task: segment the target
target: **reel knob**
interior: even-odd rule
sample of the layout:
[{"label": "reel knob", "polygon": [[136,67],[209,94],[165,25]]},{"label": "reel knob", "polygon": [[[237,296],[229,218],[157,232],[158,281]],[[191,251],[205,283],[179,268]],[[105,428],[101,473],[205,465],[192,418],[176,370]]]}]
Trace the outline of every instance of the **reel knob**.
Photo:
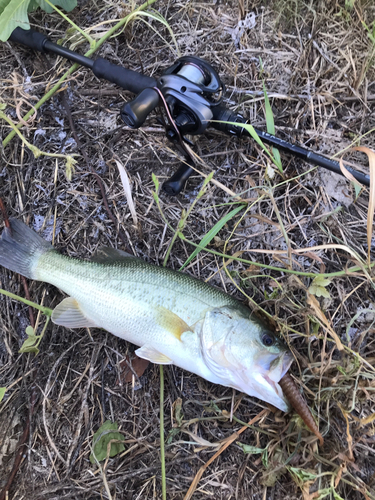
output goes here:
[{"label": "reel knob", "polygon": [[125,104],[120,111],[120,115],[123,121],[131,128],[136,129],[142,126],[148,115],[159,103],[159,95],[157,91],[152,88],[146,88],[133,100]]}]

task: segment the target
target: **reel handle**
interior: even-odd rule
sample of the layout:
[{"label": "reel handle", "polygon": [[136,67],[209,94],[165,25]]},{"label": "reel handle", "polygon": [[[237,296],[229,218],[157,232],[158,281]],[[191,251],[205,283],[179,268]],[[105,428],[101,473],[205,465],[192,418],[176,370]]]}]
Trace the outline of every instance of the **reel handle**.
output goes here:
[{"label": "reel handle", "polygon": [[127,103],[121,108],[120,113],[122,120],[131,128],[136,129],[142,126],[147,117],[152,110],[158,105],[159,101],[159,95],[157,91],[152,88],[145,88],[134,100]]}]

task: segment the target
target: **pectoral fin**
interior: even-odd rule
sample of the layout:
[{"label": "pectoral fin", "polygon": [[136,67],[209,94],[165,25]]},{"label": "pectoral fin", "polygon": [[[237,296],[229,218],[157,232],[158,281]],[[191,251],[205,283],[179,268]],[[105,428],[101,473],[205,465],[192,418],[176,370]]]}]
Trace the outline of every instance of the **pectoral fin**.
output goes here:
[{"label": "pectoral fin", "polygon": [[157,315],[155,319],[159,325],[174,336],[179,340],[181,340],[181,335],[185,332],[191,331],[191,327],[180,317],[163,306],[159,306],[157,309]]},{"label": "pectoral fin", "polygon": [[145,345],[135,351],[138,357],[145,359],[157,364],[167,365],[169,364],[173,364],[173,361],[169,358],[155,349],[151,346],[147,345]]},{"label": "pectoral fin", "polygon": [[61,302],[53,311],[51,319],[55,324],[67,327],[68,328],[74,328],[95,327],[96,325],[91,321],[85,317],[81,310],[78,302],[72,297],[68,297]]}]

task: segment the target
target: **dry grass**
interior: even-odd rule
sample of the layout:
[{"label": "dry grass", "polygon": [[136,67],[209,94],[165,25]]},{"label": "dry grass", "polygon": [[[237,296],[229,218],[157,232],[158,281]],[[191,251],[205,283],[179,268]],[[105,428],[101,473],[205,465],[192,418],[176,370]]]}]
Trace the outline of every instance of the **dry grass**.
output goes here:
[{"label": "dry grass", "polygon": [[[318,420],[326,444],[318,449],[316,439],[292,416],[267,410],[205,469],[192,499],[289,499],[340,498],[351,500],[375,498],[374,417],[375,363],[374,344],[375,298],[373,280],[363,266],[348,274],[347,269],[374,257],[367,245],[368,193],[364,190],[354,202],[354,191],[346,180],[316,169],[308,174],[309,166],[282,154],[284,179],[277,173],[271,182],[264,177],[268,159],[253,141],[235,141],[211,129],[196,139],[194,149],[203,161],[201,172],[215,171],[215,179],[247,201],[247,207],[223,227],[210,249],[264,265],[259,268],[234,259],[225,263],[221,257],[202,251],[186,271],[256,305],[267,314],[295,353],[294,374]],[[31,415],[30,435],[22,464],[13,482],[9,499],[161,499],[159,424],[159,368],[151,364],[135,386],[120,383],[120,362],[133,346],[100,330],[75,331],[49,326],[37,356],[18,354],[29,320],[27,307],[0,295],[0,385],[9,388],[0,406],[0,488],[9,476],[18,441]],[[238,1],[224,2],[156,2],[155,7],[168,19],[182,55],[195,54],[213,63],[227,85],[227,104],[250,118],[256,127],[266,129],[262,83],[265,78],[278,135],[331,156],[358,144],[374,149],[375,50],[363,23],[370,27],[375,15],[373,1],[356,2],[351,10],[344,0],[332,2],[274,1]],[[72,256],[87,258],[101,245],[125,246],[117,235],[120,227],[129,246],[141,258],[161,266],[173,237],[153,201],[151,172],[162,182],[179,166],[179,159],[153,116],[140,131],[127,130],[116,117],[121,104],[131,96],[81,69],[69,78],[66,93],[78,134],[87,151],[93,169],[100,175],[118,224],[114,225],[107,215],[96,180],[81,158],[71,181],[66,180],[63,164],[48,158],[35,159],[16,137],[6,148],[0,170],[0,194],[10,214],[32,225],[44,220],[44,228],[56,221],[55,246]],[[165,368],[165,420],[167,499],[183,499],[197,473],[232,435],[266,408],[262,402],[210,383],[174,367]],[[7,44],[1,44],[0,98],[14,122],[39,100],[70,63]],[[99,55],[154,76],[173,63],[176,56],[156,32],[137,21],[102,47]],[[29,141],[49,152],[78,153],[59,93],[55,95],[22,130]],[[205,195],[197,202],[184,229],[185,238],[196,243],[233,208],[233,198],[219,185],[210,183]],[[88,461],[93,434],[107,418],[119,423],[127,451],[107,462],[102,472]],[[107,1],[103,4],[85,3],[70,16],[82,29],[125,15],[131,8]],[[194,200],[203,179],[196,174],[183,193],[174,199],[160,193],[162,211],[173,228]],[[29,282],[31,300],[54,308],[63,297],[53,286]],[[313,280],[302,273],[336,273],[327,288],[331,297],[310,300],[307,291]],[[33,16],[34,25],[55,39],[64,37],[67,26],[57,15]],[[177,238],[170,252],[168,266],[179,269],[195,248]],[[114,158],[124,164],[130,181],[136,217],[130,212]],[[23,288],[19,276],[0,269],[0,287],[23,296]],[[257,14],[255,28],[245,30],[237,44],[230,35],[240,19],[250,12]],[[263,454],[245,455],[237,441],[266,450]],[[367,157],[357,152],[344,157],[366,166]],[[152,21],[165,39],[170,40],[169,31]],[[3,139],[9,131],[8,124],[2,123]],[[259,56],[265,69],[260,75]],[[339,349],[334,334],[344,349]]]}]

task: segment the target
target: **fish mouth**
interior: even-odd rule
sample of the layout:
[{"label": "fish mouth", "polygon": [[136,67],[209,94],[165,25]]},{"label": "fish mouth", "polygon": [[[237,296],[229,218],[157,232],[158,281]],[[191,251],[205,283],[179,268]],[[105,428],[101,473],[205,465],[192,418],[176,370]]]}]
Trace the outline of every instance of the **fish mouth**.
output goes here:
[{"label": "fish mouth", "polygon": [[273,400],[269,402],[278,408],[286,412],[290,411],[291,406],[288,400],[285,396],[279,383],[279,382],[288,371],[293,361],[293,355],[289,352],[285,352],[282,358],[283,359],[279,359],[277,364],[273,370],[271,367],[271,370],[265,373],[262,373],[261,375],[266,384],[270,387],[273,393],[274,393]]},{"label": "fish mouth", "polygon": [[287,351],[282,355],[281,359],[279,359],[277,364],[273,370],[271,365],[271,367],[270,371],[268,373],[268,377],[269,377],[271,381],[276,382],[276,383],[280,381],[282,377],[286,374],[290,367],[293,361],[293,357],[291,353]]},{"label": "fish mouth", "polygon": [[276,382],[268,377],[267,375],[263,375],[263,378],[267,384],[271,387],[275,394],[275,400],[271,402],[272,401],[269,402],[278,408],[286,412],[286,413],[290,411],[291,407],[291,406],[288,400],[285,396],[278,382]]}]

